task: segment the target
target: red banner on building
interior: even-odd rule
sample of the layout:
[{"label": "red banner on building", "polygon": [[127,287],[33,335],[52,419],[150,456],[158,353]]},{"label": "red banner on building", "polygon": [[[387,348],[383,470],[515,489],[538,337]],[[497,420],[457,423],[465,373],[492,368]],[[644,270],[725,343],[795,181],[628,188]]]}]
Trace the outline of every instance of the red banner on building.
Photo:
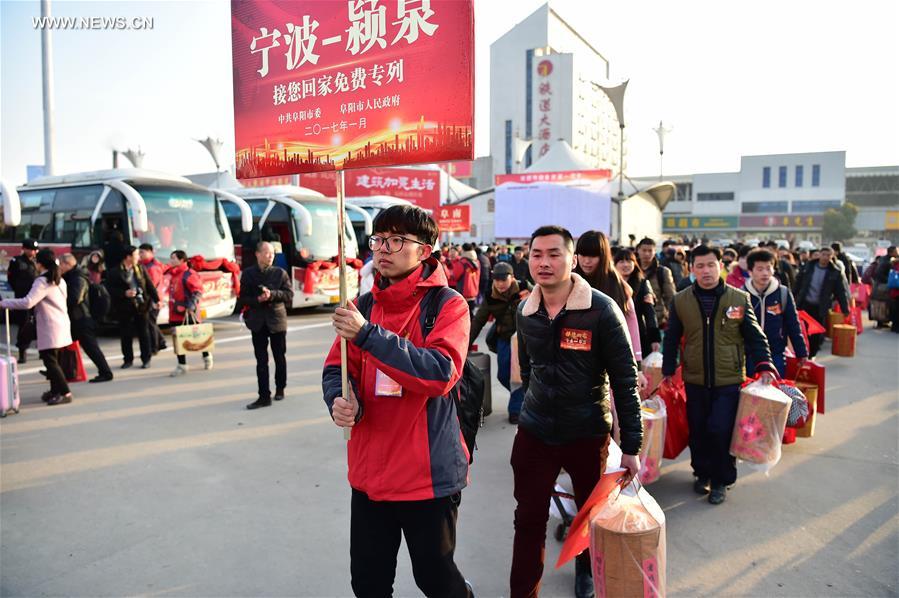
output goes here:
[{"label": "red banner on building", "polygon": [[469,178],[473,176],[473,166],[471,161],[458,161],[454,162],[447,162],[438,164],[439,167],[450,175],[456,178]]},{"label": "red banner on building", "polygon": [[495,185],[499,186],[505,183],[555,183],[569,185],[580,181],[593,183],[607,181],[611,176],[611,171],[607,169],[548,172],[520,173],[516,174],[504,174],[495,176]]},{"label": "red banner on building", "polygon": [[377,166],[473,159],[473,0],[375,0],[340,2],[332,0],[283,1],[259,0],[232,0],[232,40],[237,178],[243,178]]},{"label": "red banner on building", "polygon": [[469,232],[471,228],[471,216],[470,205],[464,204],[460,205],[444,206],[438,209],[436,213],[436,219],[439,231],[442,233],[455,232]]}]

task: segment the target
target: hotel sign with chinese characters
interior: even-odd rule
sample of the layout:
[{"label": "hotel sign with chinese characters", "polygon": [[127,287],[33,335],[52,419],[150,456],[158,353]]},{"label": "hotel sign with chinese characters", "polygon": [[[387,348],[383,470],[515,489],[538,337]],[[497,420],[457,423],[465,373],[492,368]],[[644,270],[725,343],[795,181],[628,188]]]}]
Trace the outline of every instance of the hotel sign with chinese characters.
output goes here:
[{"label": "hotel sign with chinese characters", "polygon": [[821,229],[823,222],[823,215],[753,215],[751,216],[740,216],[739,221],[740,228],[765,228],[788,229]]},{"label": "hotel sign with chinese characters", "polygon": [[531,91],[531,133],[533,141],[531,148],[533,163],[549,151],[553,141],[561,138],[571,143],[570,134],[571,129],[573,58],[573,54],[551,54],[543,56],[534,56]]},{"label": "hotel sign with chinese characters", "polygon": [[473,159],[473,0],[312,0],[306,1],[232,0],[232,41],[237,178],[249,178],[355,168]]}]

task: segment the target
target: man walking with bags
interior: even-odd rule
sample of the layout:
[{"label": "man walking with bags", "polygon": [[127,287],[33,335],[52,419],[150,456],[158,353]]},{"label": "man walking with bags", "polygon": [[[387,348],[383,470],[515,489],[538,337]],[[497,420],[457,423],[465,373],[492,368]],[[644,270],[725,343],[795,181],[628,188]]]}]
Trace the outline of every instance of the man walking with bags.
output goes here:
[{"label": "man walking with bags", "polygon": [[98,383],[113,380],[113,374],[102,351],[99,346],[96,335],[97,331],[97,325],[91,314],[89,296],[90,283],[87,273],[77,265],[77,261],[73,254],[67,253],[59,258],[59,268],[67,287],[67,306],[71,328],[72,338],[79,343],[81,347],[98,369],[98,375],[91,379],[90,383]]},{"label": "man walking with bags", "polygon": [[287,306],[292,304],[294,294],[287,274],[283,269],[273,266],[275,252],[271,243],[262,241],[258,244],[255,250],[256,264],[244,270],[241,276],[240,304],[244,306],[243,321],[252,334],[258,386],[258,399],[246,407],[251,410],[271,405],[272,398],[269,379],[268,348],[270,343],[275,367],[275,401],[284,400],[287,377],[286,354]]},{"label": "man walking with bags", "polygon": [[[828,313],[834,301],[838,302],[843,314],[849,314],[849,294],[848,283],[843,273],[835,264],[833,251],[830,247],[824,246],[820,250],[818,259],[808,263],[803,271],[796,298],[800,310],[805,311],[823,326],[827,326]],[[823,344],[824,334],[809,335],[809,357],[815,357]]]},{"label": "man walking with bags", "polygon": [[469,454],[464,444],[454,400],[448,393],[461,378],[469,340],[468,305],[458,293],[448,288],[445,270],[432,255],[438,236],[437,224],[427,212],[412,205],[397,205],[378,213],[369,244],[377,270],[373,290],[345,308],[338,308],[332,318],[338,335],[346,339],[350,394],[342,397],[340,339],[336,339],[326,360],[322,380],[324,400],[337,426],[353,429],[347,450],[351,491],[350,564],[352,589],[357,596],[392,596],[400,537],[405,537],[416,583],[426,596],[464,597],[472,594],[454,561],[457,513],[468,472]]},{"label": "man walking with bags", "polygon": [[767,340],[756,319],[748,294],[725,283],[721,278],[721,255],[719,249],[701,245],[691,250],[692,272],[696,279],[693,284],[676,295],[669,311],[669,325],[663,341],[663,375],[667,378],[675,375],[682,336],[686,339],[681,362],[687,398],[687,411],[692,466],[695,478],[693,489],[699,494],[708,494],[708,502],[715,505],[725,502],[727,487],[735,483],[737,476],[736,461],[729,452],[737,411],[741,385],[744,380],[744,346],[755,371],[761,374],[763,382],[770,383],[776,379],[777,371],[772,362]]},{"label": "man walking with bags", "polygon": [[[612,427],[610,400],[613,395],[618,418],[626,483],[638,474],[642,431],[637,381],[638,376],[625,317],[611,297],[592,289],[587,281],[572,272],[575,263],[574,244],[570,231],[555,225],[538,228],[531,237],[530,272],[536,286],[517,314],[519,358],[524,399],[511,457],[516,505],[514,520],[515,530],[510,580],[512,598],[538,595],[542,577],[548,508],[555,481],[563,467],[571,475],[577,507],[581,508],[605,470]],[[575,595],[579,598],[593,597],[594,593],[589,554],[585,551],[576,560]]]},{"label": "man walking with bags", "polygon": [[656,298],[655,307],[658,325],[661,330],[667,326],[668,308],[675,294],[675,285],[672,272],[668,267],[660,264],[655,252],[656,244],[653,239],[646,237],[639,242],[636,249],[640,267],[644,276],[650,283],[653,293]]}]

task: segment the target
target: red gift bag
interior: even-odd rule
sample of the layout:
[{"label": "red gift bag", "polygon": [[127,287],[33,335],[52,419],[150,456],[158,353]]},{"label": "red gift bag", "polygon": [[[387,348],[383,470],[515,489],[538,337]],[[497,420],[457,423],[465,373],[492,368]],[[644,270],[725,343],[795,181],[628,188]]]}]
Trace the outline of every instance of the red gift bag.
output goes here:
[{"label": "red gift bag", "polygon": [[870,298],[871,289],[870,289],[869,285],[862,283],[853,283],[850,285],[851,295],[855,300],[857,306],[861,309],[867,309]]},{"label": "red gift bag", "polygon": [[811,361],[807,361],[800,369],[797,357],[792,358],[788,357],[786,360],[786,378],[792,380],[805,382],[814,385],[818,387],[816,410],[818,414],[825,414],[825,367],[817,362]]},{"label": "red gift bag", "polygon": [[676,459],[689,444],[689,427],[686,406],[686,396],[683,381],[674,381],[666,379],[661,382],[657,395],[665,402],[667,413],[667,427],[665,436],[663,457],[667,459]]},{"label": "red gift bag", "polygon": [[87,374],[83,364],[79,342],[75,341],[70,345],[60,349],[58,360],[67,382],[85,382],[87,379]]},{"label": "red gift bag", "polygon": [[863,318],[862,313],[862,307],[856,306],[851,308],[849,315],[844,322],[846,324],[855,325],[858,335],[862,334],[864,330]]}]

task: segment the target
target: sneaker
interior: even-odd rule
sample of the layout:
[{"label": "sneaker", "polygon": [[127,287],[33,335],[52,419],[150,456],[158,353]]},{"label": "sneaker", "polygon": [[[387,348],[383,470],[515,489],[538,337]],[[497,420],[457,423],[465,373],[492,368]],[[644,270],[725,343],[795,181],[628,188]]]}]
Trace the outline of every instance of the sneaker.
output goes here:
[{"label": "sneaker", "polygon": [[52,391],[45,391],[41,396],[41,400],[46,403],[47,402],[55,395]]},{"label": "sneaker", "polygon": [[693,485],[693,489],[697,494],[704,495],[708,494],[710,490],[710,482],[709,478],[705,478],[697,477],[694,481]]},{"label": "sneaker", "polygon": [[727,490],[726,485],[722,484],[713,484],[710,491],[708,500],[709,504],[718,505],[725,502]]},{"label": "sneaker", "polygon": [[133,366],[133,362],[129,362],[131,361],[127,362],[124,362],[121,367],[121,369],[128,369],[132,367]]},{"label": "sneaker", "polygon": [[53,406],[51,405],[67,404],[72,402],[73,396],[71,392],[70,392],[63,395],[57,394],[53,396],[48,399],[47,404]]},{"label": "sneaker", "polygon": [[208,355],[203,358],[204,362],[204,366],[205,370],[212,370],[214,366],[214,362],[213,357],[212,355]]},{"label": "sneaker", "polygon": [[178,377],[184,375],[188,372],[188,366],[186,365],[178,364],[174,370],[170,373],[170,377]]},{"label": "sneaker", "polygon": [[284,400],[285,396],[285,392],[284,389],[276,389],[276,391],[273,397],[275,401],[279,401]]},{"label": "sneaker", "polygon": [[91,383],[100,383],[114,380],[111,372],[107,374],[99,374],[93,378],[88,381]]}]

